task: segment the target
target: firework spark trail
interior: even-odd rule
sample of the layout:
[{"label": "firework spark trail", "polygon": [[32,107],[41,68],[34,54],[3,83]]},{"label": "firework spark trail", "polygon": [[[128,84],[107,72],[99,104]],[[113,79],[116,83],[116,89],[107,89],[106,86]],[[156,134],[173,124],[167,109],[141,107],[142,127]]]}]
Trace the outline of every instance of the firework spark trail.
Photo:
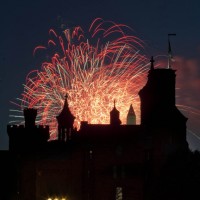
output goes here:
[{"label": "firework spark trail", "polygon": [[[133,104],[137,116],[140,116],[139,102],[138,92],[144,84],[146,80],[146,73],[148,69],[147,61],[145,56],[141,55],[139,49],[142,49],[142,41],[135,36],[127,35],[124,30],[127,26],[104,21],[98,17],[91,25],[89,29],[90,38],[84,38],[84,33],[81,27],[76,27],[72,29],[63,30],[63,36],[59,36],[52,28],[49,32],[52,37],[48,42],[49,47],[41,46],[36,47],[34,51],[34,56],[40,48],[42,50],[57,46],[62,52],[53,54],[51,61],[42,63],[41,70],[35,70],[28,74],[24,87],[24,91],[18,105],[21,110],[25,107],[35,108],[38,110],[37,123],[50,125],[51,139],[56,138],[57,126],[56,117],[60,112],[63,106],[64,100],[64,96],[68,93],[69,107],[76,118],[75,122],[75,126],[80,127],[80,121],[87,121],[90,123],[109,123],[109,113],[113,106],[114,99],[117,100],[117,107],[120,112],[121,123],[125,123],[127,114],[130,104]],[[24,123],[16,120],[15,123]],[[109,40],[111,36],[116,39]],[[138,117],[137,124],[141,120]]]},{"label": "firework spark trail", "polygon": [[[60,112],[63,106],[64,101],[64,97],[68,92],[69,100],[69,106],[72,112],[76,117],[75,126],[80,127],[80,121],[87,121],[90,123],[109,123],[109,113],[113,106],[114,99],[117,99],[117,107],[120,112],[120,117],[124,125],[130,104],[133,104],[137,117],[137,123],[140,123],[140,102],[138,93],[141,88],[146,82],[147,72],[149,68],[146,57],[141,55],[139,50],[142,46],[142,41],[134,36],[127,35],[124,31],[125,25],[118,25],[112,22],[105,22],[98,18],[92,24],[89,30],[91,38],[84,38],[84,33],[80,26],[72,29],[67,29],[62,32],[64,36],[60,36],[51,28],[49,33],[52,37],[48,42],[48,47],[42,46],[35,47],[34,56],[40,50],[46,50],[51,47],[57,47],[61,52],[53,54],[50,62],[46,62],[42,63],[41,70],[33,70],[27,75],[23,93],[21,98],[16,98],[20,103],[12,102],[14,105],[19,107],[19,110],[10,110],[12,114],[10,115],[14,120],[9,123],[21,124],[24,123],[23,118],[23,111],[24,107],[36,108],[38,111],[37,124],[46,124],[50,125],[51,139],[57,138],[57,126],[56,117]],[[182,105],[177,105],[181,111],[188,113],[191,115],[199,118],[200,112],[190,107]],[[108,36],[114,35],[115,39],[109,40]],[[103,27],[106,23],[107,27]],[[118,35],[116,38],[116,32]]]}]

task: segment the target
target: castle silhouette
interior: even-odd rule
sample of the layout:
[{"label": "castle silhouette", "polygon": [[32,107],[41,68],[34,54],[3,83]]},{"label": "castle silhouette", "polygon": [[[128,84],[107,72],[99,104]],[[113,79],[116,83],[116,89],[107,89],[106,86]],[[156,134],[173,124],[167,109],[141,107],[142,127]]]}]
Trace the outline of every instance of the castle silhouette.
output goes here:
[{"label": "castle silhouette", "polygon": [[139,92],[141,103],[141,125],[135,125],[136,118],[133,107],[131,104],[127,117],[127,125],[122,125],[120,119],[120,113],[117,109],[115,103],[110,115],[110,124],[89,124],[85,121],[81,122],[81,126],[79,131],[73,128],[74,117],[69,108],[66,95],[63,111],[57,116],[58,128],[58,136],[57,140],[49,140],[49,126],[36,126],[35,121],[38,110],[32,109],[24,109],[25,122],[25,126],[8,125],[7,130],[9,137],[9,155],[14,165],[15,172],[13,172],[12,192],[9,198],[14,199],[42,200],[46,199],[91,200],[127,200],[131,199],[138,200],[149,199],[153,184],[159,176],[161,170],[169,156],[175,153],[179,153],[188,151],[188,144],[186,140],[186,126],[187,118],[177,109],[175,99],[175,70],[168,68],[166,69],[154,68],[154,61],[152,57],[147,83]]}]

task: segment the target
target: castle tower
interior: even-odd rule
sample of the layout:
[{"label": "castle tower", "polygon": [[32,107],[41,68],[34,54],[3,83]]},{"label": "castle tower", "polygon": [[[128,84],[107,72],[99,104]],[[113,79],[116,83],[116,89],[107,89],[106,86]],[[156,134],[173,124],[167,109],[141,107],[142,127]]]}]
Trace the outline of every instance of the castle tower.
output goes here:
[{"label": "castle tower", "polygon": [[128,112],[127,119],[127,125],[135,125],[136,123],[136,117],[132,104],[131,104]]},{"label": "castle tower", "polygon": [[23,125],[8,125],[7,127],[7,131],[9,138],[9,150],[15,152],[33,152],[38,151],[44,149],[47,142],[50,136],[49,133],[49,126],[38,125],[36,126],[35,122],[37,114],[37,110],[32,108],[25,108],[24,110],[25,126]]},{"label": "castle tower", "polygon": [[110,113],[110,124],[113,125],[120,125],[121,123],[121,121],[119,117],[120,113],[116,108],[115,104],[115,100],[114,103],[114,107]]},{"label": "castle tower", "polygon": [[65,141],[69,139],[70,139],[71,134],[73,129],[73,125],[75,117],[74,117],[69,108],[67,98],[68,98],[67,94],[66,96],[63,108],[61,112],[56,118],[57,118],[58,126],[58,140]]},{"label": "castle tower", "polygon": [[28,108],[24,109],[25,126],[26,127],[33,127],[35,126],[35,122],[37,114],[37,110],[32,108]]},{"label": "castle tower", "polygon": [[154,120],[161,120],[163,117],[168,119],[169,121],[172,116],[166,116],[169,110],[175,109],[176,108],[175,103],[175,70],[171,69],[154,69],[153,61],[154,63],[153,57],[150,62],[151,62],[151,67],[149,71],[148,80],[146,85],[140,90],[139,94],[141,101],[141,123],[144,124],[149,123],[153,121],[156,123],[159,122]]},{"label": "castle tower", "polygon": [[150,59],[151,65],[148,76],[148,80],[145,86],[140,90],[139,94],[141,101],[141,124],[148,128],[148,134],[160,135],[159,136],[165,143],[174,143],[174,147],[178,147],[179,144],[185,148],[186,144],[186,124],[187,118],[177,109],[175,101],[175,79],[176,75],[174,70],[170,67],[165,69],[161,68],[154,69],[154,62],[153,57]]}]

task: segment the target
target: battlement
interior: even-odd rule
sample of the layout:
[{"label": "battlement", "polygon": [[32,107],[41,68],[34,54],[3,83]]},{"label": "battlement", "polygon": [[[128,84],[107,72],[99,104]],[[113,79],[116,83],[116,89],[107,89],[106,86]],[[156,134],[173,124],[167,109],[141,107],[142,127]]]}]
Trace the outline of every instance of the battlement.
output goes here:
[{"label": "battlement", "polygon": [[31,151],[34,151],[43,147],[50,137],[49,130],[49,126],[45,125],[35,125],[35,121],[37,114],[37,109],[28,108],[24,109],[25,125],[7,125],[7,131],[9,138],[9,149],[12,151],[26,151],[27,149]]}]

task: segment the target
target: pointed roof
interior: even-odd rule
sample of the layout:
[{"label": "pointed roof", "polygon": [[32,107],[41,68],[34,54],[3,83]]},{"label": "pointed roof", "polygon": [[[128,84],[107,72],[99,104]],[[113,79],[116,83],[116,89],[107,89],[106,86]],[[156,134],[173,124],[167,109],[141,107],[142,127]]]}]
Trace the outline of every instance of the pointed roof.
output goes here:
[{"label": "pointed roof", "polygon": [[68,95],[66,93],[64,105],[62,110],[58,116],[56,117],[59,125],[68,127],[69,126],[72,124],[72,126],[75,118],[74,116],[71,112],[69,108],[68,102],[67,97],[68,99]]},{"label": "pointed roof", "polygon": [[120,125],[121,124],[121,120],[119,118],[120,112],[116,109],[115,104],[115,99],[114,102],[114,107],[110,113],[110,124],[113,125]]},{"label": "pointed roof", "polygon": [[119,112],[116,108],[115,103],[116,105],[116,101],[114,99],[114,106],[112,110],[109,112],[113,114],[116,113],[118,114]]},{"label": "pointed roof", "polygon": [[131,103],[128,113],[129,117],[130,115],[135,116],[136,116],[132,105]]}]

